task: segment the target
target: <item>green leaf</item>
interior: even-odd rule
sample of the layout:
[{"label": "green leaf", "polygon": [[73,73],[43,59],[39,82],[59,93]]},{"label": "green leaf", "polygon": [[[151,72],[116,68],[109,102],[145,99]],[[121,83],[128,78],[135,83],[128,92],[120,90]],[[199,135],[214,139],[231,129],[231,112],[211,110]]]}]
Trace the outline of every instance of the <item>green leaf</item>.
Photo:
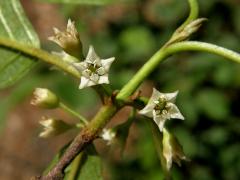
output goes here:
[{"label": "green leaf", "polygon": [[[87,148],[76,157],[72,162],[65,170],[65,175],[64,180],[85,180],[89,179],[94,180],[103,180],[102,175],[102,165],[100,157],[97,154],[95,149],[93,145],[91,145]],[[54,158],[44,172],[44,174],[46,174],[57,164],[64,153],[68,147],[69,147],[70,143],[68,143],[56,154]]]},{"label": "green leaf", "polygon": [[68,173],[64,179],[69,180],[89,180],[87,179],[96,180],[103,180],[102,175],[102,165],[100,157],[97,154],[93,146],[90,146],[90,148],[87,148],[84,152],[77,156],[70,166],[69,168],[69,172]]},{"label": "green leaf", "polygon": [[112,0],[44,0],[45,2],[58,3],[64,3],[75,4],[79,4],[94,5],[101,5],[108,4],[116,1]]},{"label": "green leaf", "polygon": [[84,180],[88,179],[95,180],[103,180],[102,175],[102,169],[101,164],[100,157],[96,155],[88,155],[86,156],[86,160],[85,162],[81,168],[81,169],[78,175],[77,180]]},{"label": "green leaf", "polygon": [[[0,37],[7,37],[13,40],[19,41],[19,42],[33,45],[35,47],[39,47],[39,40],[33,29],[31,25],[27,19],[19,1],[20,0],[0,0]],[[0,62],[0,88],[4,88],[14,83],[26,74],[36,62],[35,60],[20,53],[0,46],[0,55],[1,53]]]}]

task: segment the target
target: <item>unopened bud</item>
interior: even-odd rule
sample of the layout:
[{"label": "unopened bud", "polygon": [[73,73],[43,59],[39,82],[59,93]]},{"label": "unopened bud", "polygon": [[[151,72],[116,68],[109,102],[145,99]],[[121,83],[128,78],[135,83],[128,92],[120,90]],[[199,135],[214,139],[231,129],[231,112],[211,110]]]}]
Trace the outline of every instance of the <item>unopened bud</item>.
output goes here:
[{"label": "unopened bud", "polygon": [[100,136],[103,140],[107,141],[107,145],[111,145],[112,144],[114,139],[115,139],[116,135],[116,132],[112,129],[103,129],[103,130]]},{"label": "unopened bud", "polygon": [[208,21],[207,20],[206,18],[200,18],[198,19],[197,19],[191,22],[184,27],[182,27],[178,28],[172,36],[171,38],[165,46],[167,46],[174,43],[184,41],[188,39],[192,34],[198,31],[204,21]]},{"label": "unopened bud", "polygon": [[33,93],[33,99],[31,100],[31,104],[42,108],[50,109],[57,108],[59,105],[59,100],[58,98],[54,93],[47,89],[43,88],[36,88]]},{"label": "unopened bud", "polygon": [[54,29],[54,36],[52,36],[48,38],[49,40],[54,42],[60,46],[64,51],[70,55],[75,57],[81,60],[83,59],[82,46],[81,39],[80,41],[80,36],[75,26],[74,22],[69,19],[67,24],[67,28],[65,31],[61,32],[59,29],[55,28]]},{"label": "unopened bud", "polygon": [[166,162],[166,167],[168,171],[171,169],[172,165],[172,160],[180,166],[181,166],[181,160],[188,160],[184,154],[182,147],[179,143],[177,139],[170,133],[164,127],[163,132],[163,157],[165,158]]},{"label": "unopened bud", "polygon": [[192,34],[198,31],[198,30],[201,26],[204,21],[208,21],[207,20],[206,18],[201,18],[197,19],[193,21],[186,26],[184,28],[181,33],[183,37],[184,36],[187,38]]},{"label": "unopened bud", "polygon": [[44,119],[39,122],[44,128],[43,130],[39,135],[39,137],[44,138],[46,138],[56,136],[65,132],[71,128],[74,127],[70,125],[61,120],[57,120],[52,118],[46,119],[48,118],[42,118]]}]

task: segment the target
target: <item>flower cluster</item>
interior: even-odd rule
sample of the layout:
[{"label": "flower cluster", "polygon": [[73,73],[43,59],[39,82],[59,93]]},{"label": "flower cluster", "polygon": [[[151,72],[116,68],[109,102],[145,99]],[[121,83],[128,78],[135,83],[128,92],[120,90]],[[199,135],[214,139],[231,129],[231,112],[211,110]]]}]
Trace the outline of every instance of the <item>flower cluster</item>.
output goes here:
[{"label": "flower cluster", "polygon": [[[77,31],[73,22],[69,19],[66,31],[62,32],[55,28],[54,29],[55,36],[50,37],[49,40],[53,41],[63,48],[64,52],[54,54],[61,56],[63,60],[78,70],[81,75],[79,89],[100,84],[109,84],[108,74],[111,65],[115,59],[114,57],[103,59],[99,57],[91,45],[85,59],[82,52],[82,46],[79,34]],[[147,104],[139,113],[148,117],[152,118],[158,127],[161,133],[163,133],[162,148],[162,156],[165,159],[164,164],[168,171],[171,169],[173,161],[180,165],[181,160],[185,160],[187,159],[184,154],[181,146],[173,135],[166,130],[165,126],[165,122],[171,118],[184,120],[183,116],[178,108],[175,104],[175,102],[178,91],[171,93],[162,93],[153,88],[153,92]],[[44,131],[39,135],[42,137],[49,137],[66,131],[71,127],[62,121],[52,119],[48,119],[40,122],[44,127]],[[171,39],[166,45],[186,40],[190,35],[197,31],[202,24],[207,19],[201,18],[192,22],[182,29],[178,29]],[[49,107],[54,106],[50,103],[55,100],[55,103],[59,103],[57,99],[49,92],[41,92],[44,90],[38,90],[36,93],[37,99],[32,103]],[[105,129],[104,127],[100,136],[103,140],[107,141],[107,145],[111,144],[116,136],[116,132],[112,129]],[[51,98],[46,98],[45,96],[49,96]]]},{"label": "flower cluster", "polygon": [[81,89],[86,87],[95,85],[100,84],[109,84],[108,74],[110,67],[112,63],[115,59],[114,57],[106,59],[102,59],[96,54],[94,49],[93,46],[90,46],[87,56],[84,61],[80,62],[83,58],[84,59],[82,51],[82,43],[81,43],[79,34],[74,24],[75,23],[70,20],[68,20],[67,28],[66,31],[62,32],[58,29],[54,27],[54,36],[49,37],[49,39],[59,45],[65,51],[58,53],[59,52],[54,52],[54,54],[62,58],[64,60],[63,61],[67,62],[75,67],[81,74],[81,78],[79,88]]}]

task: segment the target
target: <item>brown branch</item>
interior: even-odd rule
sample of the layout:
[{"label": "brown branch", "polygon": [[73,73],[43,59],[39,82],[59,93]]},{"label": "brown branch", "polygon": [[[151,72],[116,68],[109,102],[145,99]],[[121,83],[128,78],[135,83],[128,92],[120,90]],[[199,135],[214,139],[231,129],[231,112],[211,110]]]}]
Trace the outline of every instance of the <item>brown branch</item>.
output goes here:
[{"label": "brown branch", "polygon": [[90,144],[93,140],[97,138],[99,133],[102,129],[110,120],[116,113],[119,109],[125,105],[129,105],[142,108],[144,103],[141,96],[139,98],[140,92],[138,92],[129,97],[129,99],[125,102],[121,103],[123,105],[119,105],[119,102],[115,101],[116,94],[113,94],[106,102],[107,104],[101,108],[90,123],[84,128],[81,131],[75,138],[59,161],[52,170],[49,171],[47,175],[40,176],[32,178],[34,179],[32,180],[62,180],[64,177],[64,170],[74,159],[82,150],[86,148],[86,146]]},{"label": "brown branch", "polygon": [[38,176],[31,179],[36,180],[63,180],[64,176],[64,170],[74,159],[80,152],[96,138],[97,138],[98,134],[110,119],[113,117],[120,107],[116,107],[116,106],[112,104],[108,104],[108,105],[103,106],[88,125],[87,127],[83,128],[81,132],[75,138],[60,160],[55,166],[52,170],[49,171],[47,175]]},{"label": "brown branch", "polygon": [[44,180],[62,180],[64,177],[64,170],[81,151],[96,138],[96,133],[94,132],[90,132],[87,127],[80,132],[80,133],[74,140],[69,147],[60,160],[54,168],[45,176],[38,177],[37,179]]}]

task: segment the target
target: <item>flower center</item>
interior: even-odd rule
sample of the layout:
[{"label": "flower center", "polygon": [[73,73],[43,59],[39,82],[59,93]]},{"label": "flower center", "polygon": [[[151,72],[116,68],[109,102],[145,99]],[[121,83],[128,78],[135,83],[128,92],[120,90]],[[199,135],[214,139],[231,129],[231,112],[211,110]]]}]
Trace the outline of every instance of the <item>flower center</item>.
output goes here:
[{"label": "flower center", "polygon": [[89,69],[92,73],[96,73],[97,69],[101,68],[100,67],[100,66],[96,64],[88,63],[88,71]]},{"label": "flower center", "polygon": [[167,102],[166,98],[162,97],[161,96],[158,100],[154,101],[155,105],[154,109],[157,115],[166,114],[168,111],[169,110],[169,106]]},{"label": "flower center", "polygon": [[86,66],[87,66],[85,70],[82,73],[82,75],[91,80],[95,82],[99,82],[98,81],[100,77],[101,76],[102,76],[106,73],[105,69],[100,65],[102,64],[96,63],[87,63]]}]

